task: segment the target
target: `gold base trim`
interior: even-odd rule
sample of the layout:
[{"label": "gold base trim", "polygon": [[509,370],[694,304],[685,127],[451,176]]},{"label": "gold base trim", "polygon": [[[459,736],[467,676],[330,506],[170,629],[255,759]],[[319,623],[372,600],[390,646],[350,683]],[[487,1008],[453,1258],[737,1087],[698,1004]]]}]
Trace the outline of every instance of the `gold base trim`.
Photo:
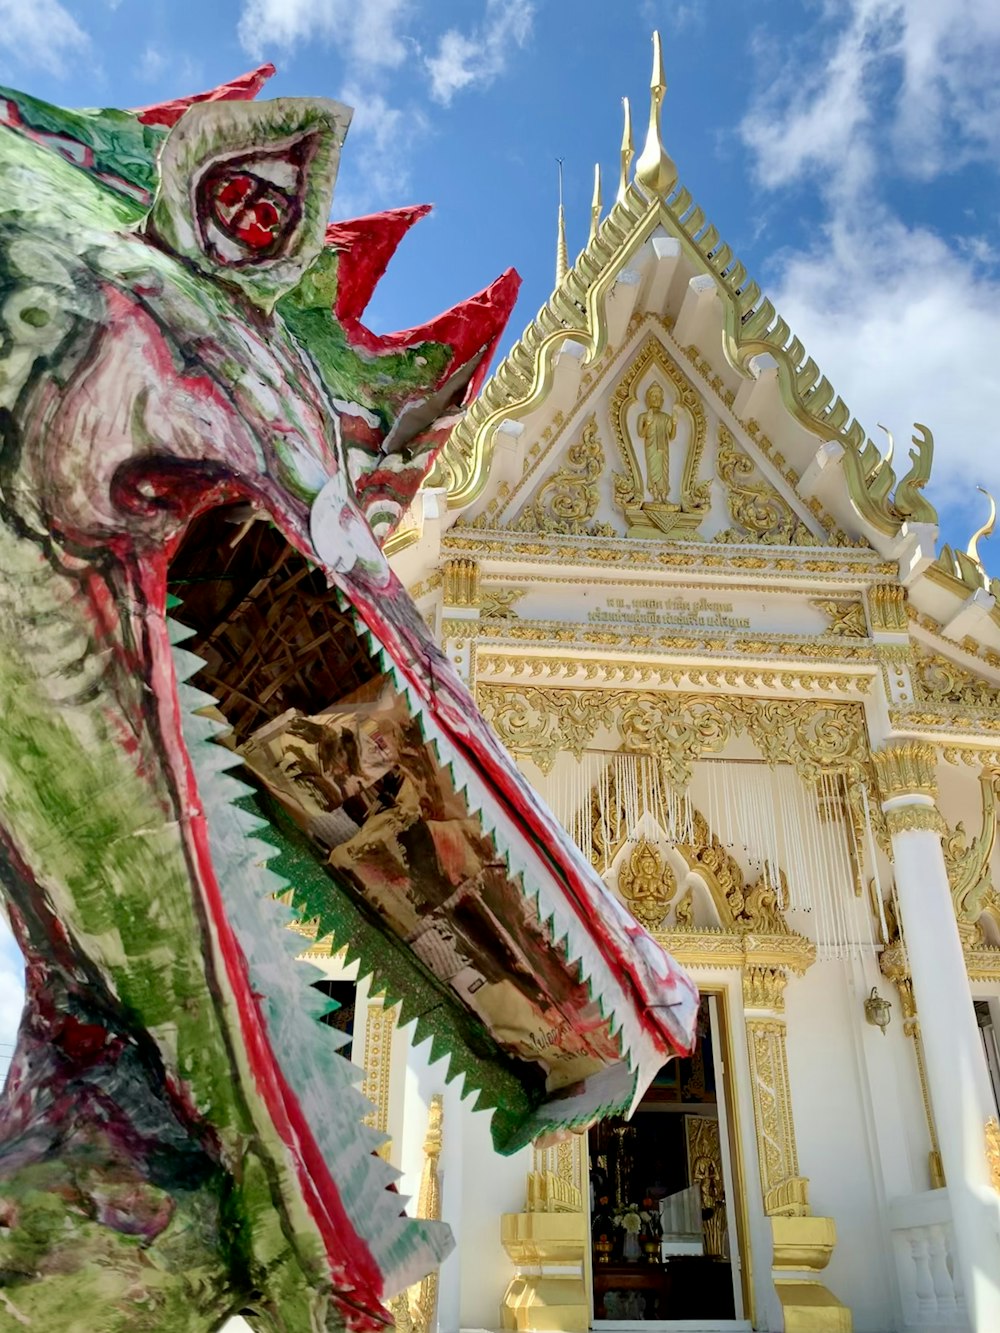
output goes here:
[{"label": "gold base trim", "polygon": [[821,1283],[808,1280],[781,1279],[775,1281],[775,1288],[782,1308],[784,1333],[852,1333],[853,1323],[851,1310],[843,1304]]}]

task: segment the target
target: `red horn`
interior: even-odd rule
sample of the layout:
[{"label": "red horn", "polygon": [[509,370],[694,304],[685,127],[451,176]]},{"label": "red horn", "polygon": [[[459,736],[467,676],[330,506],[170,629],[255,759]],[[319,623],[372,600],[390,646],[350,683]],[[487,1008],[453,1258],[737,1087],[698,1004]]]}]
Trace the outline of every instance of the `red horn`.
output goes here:
[{"label": "red horn", "polygon": [[216,88],[189,96],[135,110],[138,119],[145,124],[172,127],[190,106],[196,103],[208,101],[251,100],[256,97],[265,83],[275,72],[275,65],[268,63]]}]

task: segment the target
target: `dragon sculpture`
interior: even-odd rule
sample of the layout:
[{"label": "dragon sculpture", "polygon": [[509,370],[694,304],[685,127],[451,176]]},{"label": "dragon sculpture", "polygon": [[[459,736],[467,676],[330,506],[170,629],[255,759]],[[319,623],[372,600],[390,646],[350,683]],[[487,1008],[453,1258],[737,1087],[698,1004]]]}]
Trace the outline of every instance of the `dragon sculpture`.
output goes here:
[{"label": "dragon sculpture", "polygon": [[608,893],[500,748],[381,551],[466,402],[476,391],[517,292],[514,273],[422,329],[378,337],[360,322],[375,283],[419,208],[328,225],[333,183],[350,112],[322,98],[254,102],[269,66],[213,92],[140,111],[70,111],[0,88],[0,889],[26,964],[26,1005],[0,1111],[0,1326],[49,1333],[202,1333],[239,1312],[258,1330],[378,1329],[391,1321],[383,1301],[438,1264],[452,1242],[445,1226],[407,1218],[350,1066],[290,924],[304,920],[361,958],[366,970],[489,1110],[497,1150],[511,1152],[543,1133],[631,1108],[663,1061],[691,1046],[697,996],[689,980]]}]

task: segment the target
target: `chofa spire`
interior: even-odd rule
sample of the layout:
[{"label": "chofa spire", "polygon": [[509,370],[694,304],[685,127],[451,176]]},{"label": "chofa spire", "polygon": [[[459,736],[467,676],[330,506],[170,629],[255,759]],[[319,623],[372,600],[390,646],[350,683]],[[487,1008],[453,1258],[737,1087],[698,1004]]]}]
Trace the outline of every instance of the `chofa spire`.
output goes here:
[{"label": "chofa spire", "polygon": [[625,198],[628,189],[631,167],[634,157],[634,145],[632,131],[630,103],[628,97],[622,97],[624,116],[623,133],[620,152],[620,176],[616,202],[622,202]]},{"label": "chofa spire", "polygon": [[603,205],[601,189],[601,171],[600,164],[596,162],[594,170],[594,189],[591,207],[591,217],[588,243],[593,242],[600,224],[601,214]]},{"label": "chofa spire", "polygon": [[560,284],[565,277],[568,270],[568,255],[566,237],[565,217],[563,193],[563,158],[557,158],[558,170],[558,192],[559,196],[557,234],[557,250],[555,274],[556,286]]},{"label": "chofa spire", "polygon": [[636,180],[650,193],[664,198],[677,181],[677,168],[662,144],[660,122],[662,101],[666,90],[661,44],[659,32],[653,31],[653,61],[649,121],[645,144],[636,164]]},{"label": "chofa spire", "polygon": [[982,562],[978,549],[979,541],[989,538],[994,531],[997,514],[997,508],[993,496],[981,486],[977,486],[977,490],[988,499],[990,507],[989,514],[986,522],[975,531],[968,542],[967,555],[981,566]]}]

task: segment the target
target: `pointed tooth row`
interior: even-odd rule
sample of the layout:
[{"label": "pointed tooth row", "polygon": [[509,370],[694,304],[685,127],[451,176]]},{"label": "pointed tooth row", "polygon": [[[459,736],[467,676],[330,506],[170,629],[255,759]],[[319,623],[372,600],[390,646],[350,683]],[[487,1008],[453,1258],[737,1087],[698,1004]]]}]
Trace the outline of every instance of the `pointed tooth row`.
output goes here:
[{"label": "pointed tooth row", "polygon": [[[507,865],[509,875],[532,905],[540,923],[593,996],[592,976],[606,974],[608,970],[589,933],[584,931],[576,917],[558,898],[543,897],[547,871],[523,851],[523,839],[505,836],[507,816],[485,784],[446,737],[442,735],[422,699],[360,617],[355,613],[356,629],[383,670],[392,679],[398,693],[404,697],[411,715],[418,721],[425,739],[434,747],[441,767],[449,770],[456,793],[463,796],[470,814],[475,815]],[[625,1030],[624,1014],[631,1013],[623,996],[607,1011],[602,994],[597,996],[598,1007],[608,1022],[609,1035],[617,1040],[622,1057],[633,1067],[636,1063],[648,1064],[655,1073],[663,1059],[657,1051],[643,1061],[637,1054],[648,1050],[649,1042],[634,1024],[630,1033]]]},{"label": "pointed tooth row", "polygon": [[[456,792],[464,798],[470,813],[475,815],[505,861],[510,878],[521,887],[551,939],[592,992],[591,977],[609,972],[590,934],[584,930],[576,916],[559,898],[544,892],[551,873],[536,860],[519,835],[507,836],[509,822],[501,805],[455,747],[440,732],[426,706],[396,666],[390,654],[378,644],[369,631],[367,635],[385,672],[392,677],[398,692],[404,695],[412,715],[419,720],[424,736],[434,747],[442,767],[449,769]],[[651,1052],[644,1061],[639,1053],[649,1050],[649,1041],[634,1022],[626,1021],[632,1011],[623,994],[608,1009],[600,996],[596,998],[608,1023],[609,1036],[616,1038],[623,1058],[632,1066],[639,1062],[657,1069],[662,1061],[661,1054]]]},{"label": "pointed tooth row", "polygon": [[[267,866],[279,849],[254,835],[268,826],[238,804],[254,791],[228,771],[242,763],[241,756],[215,743],[214,737],[227,728],[198,712],[216,701],[187,683],[178,684],[185,745],[195,769],[209,833],[213,863],[219,875],[229,914],[244,952],[254,991],[260,996],[272,1048],[283,1053],[282,1069],[301,1105],[336,1182],[345,1209],[379,1265],[388,1290],[397,1290],[420,1277],[448,1251],[448,1229],[402,1217],[400,1196],[388,1190],[400,1173],[376,1154],[386,1135],[362,1123],[371,1106],[356,1087],[364,1073],[336,1052],[349,1040],[346,1035],[315,1020],[331,1007],[308,982],[309,975],[320,971],[295,960],[303,945],[286,927],[295,913],[276,899],[290,884]],[[189,679],[203,666],[199,657],[176,648],[178,681]]]}]

